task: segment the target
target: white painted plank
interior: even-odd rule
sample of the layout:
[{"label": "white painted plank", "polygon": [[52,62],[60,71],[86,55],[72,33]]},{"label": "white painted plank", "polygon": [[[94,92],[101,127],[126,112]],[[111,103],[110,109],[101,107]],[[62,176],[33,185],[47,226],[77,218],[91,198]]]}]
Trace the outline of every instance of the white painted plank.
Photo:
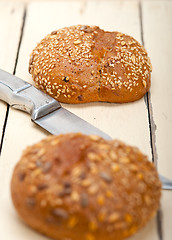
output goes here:
[{"label": "white painted plank", "polygon": [[162,217],[163,221],[163,232],[164,238],[162,239],[167,240],[171,240],[172,236],[172,229],[171,225],[172,221],[172,215],[171,217],[172,211],[172,192],[170,191],[163,191],[162,202],[161,200],[162,204],[162,207],[163,213]]},{"label": "white painted plank", "polygon": [[[105,1],[89,1],[84,5],[78,1],[72,1],[50,2],[35,2],[28,5],[25,29],[20,51],[16,75],[32,83],[31,77],[28,73],[28,69],[29,55],[36,44],[48,33],[59,28],[76,24],[87,24],[98,25],[107,30],[117,30],[132,35],[139,41],[141,37],[139,19],[139,10],[137,2],[119,1]],[[6,133],[7,139],[2,156],[3,168],[4,172],[1,173],[4,181],[1,187],[1,193],[3,194],[2,205],[4,209],[0,217],[0,225],[5,230],[1,234],[5,234],[5,239],[9,240],[13,232],[13,240],[21,239],[22,234],[22,240],[28,240],[32,239],[37,240],[42,238],[34,232],[30,230],[17,221],[15,221],[16,217],[10,201],[9,185],[11,173],[14,165],[18,160],[22,151],[26,146],[34,143],[46,136],[46,133],[29,121],[30,117],[26,114],[15,110],[11,110],[9,116],[7,131]],[[114,138],[118,138],[139,147],[150,156],[149,133],[148,129],[147,114],[146,108],[143,99],[134,103],[121,105],[117,104],[93,103],[73,106],[64,104],[64,106],[76,114],[81,117],[110,134]],[[152,222],[132,239],[138,240],[157,240],[157,234],[156,232],[155,219]],[[7,227],[5,222],[11,221]],[[8,170],[8,173],[4,174]]]},{"label": "white painted plank", "polygon": [[151,99],[153,110],[153,115],[156,126],[157,124],[156,135],[156,140],[158,159],[158,166],[160,170],[165,175],[172,178],[172,149],[171,147],[172,139],[172,83],[171,79],[172,53],[172,49],[171,45],[172,41],[172,2],[168,1],[159,1],[155,2],[143,2],[143,13],[144,33],[145,45],[149,52],[152,60],[153,70],[152,78]]},{"label": "white painted plank", "polygon": [[[15,3],[11,1],[7,1],[3,0],[5,1],[0,1],[0,69],[2,69],[12,73],[14,68],[17,51],[17,47],[19,42],[22,16],[23,16],[23,12],[24,8],[22,3]],[[0,140],[1,138],[2,132],[6,111],[7,105],[0,101]]]},{"label": "white painted plank", "polygon": [[3,129],[5,118],[5,117],[7,106],[5,103],[1,102],[0,103],[0,139],[1,141],[2,132],[3,134]]},{"label": "white painted plank", "polygon": [[[153,112],[153,118],[157,127],[155,133],[156,147],[158,159],[158,169],[163,175],[168,177],[172,179],[172,146],[171,148],[172,140],[172,83],[171,79],[172,55],[172,1],[163,1],[149,2],[147,1],[142,4],[143,6],[143,24],[144,40],[146,48],[147,48],[151,58],[153,67],[152,81],[151,96],[151,101]],[[172,229],[170,226],[172,219],[172,192],[164,192],[163,195],[162,203],[164,226],[164,240],[170,240],[172,235]]]}]

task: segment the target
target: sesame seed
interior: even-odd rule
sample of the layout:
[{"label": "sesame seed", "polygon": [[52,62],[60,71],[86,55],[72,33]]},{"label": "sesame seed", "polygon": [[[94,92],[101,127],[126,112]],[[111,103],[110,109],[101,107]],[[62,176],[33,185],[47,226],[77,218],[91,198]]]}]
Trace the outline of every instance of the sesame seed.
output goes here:
[{"label": "sesame seed", "polygon": [[116,213],[112,213],[108,218],[108,221],[111,223],[115,222],[120,218],[119,214],[115,212]]},{"label": "sesame seed", "polygon": [[144,80],[142,80],[143,85],[146,89],[146,81]]}]

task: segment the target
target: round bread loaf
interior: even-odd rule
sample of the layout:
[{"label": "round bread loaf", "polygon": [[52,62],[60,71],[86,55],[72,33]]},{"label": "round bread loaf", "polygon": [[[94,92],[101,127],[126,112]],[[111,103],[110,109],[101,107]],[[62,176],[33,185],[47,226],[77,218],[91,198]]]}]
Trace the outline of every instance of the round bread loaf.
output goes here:
[{"label": "round bread loaf", "polygon": [[141,153],[138,149],[127,145],[117,140],[108,141],[96,136],[87,136],[80,134],[65,134],[67,135],[52,136],[26,149],[16,166],[12,177],[11,186],[12,199],[18,213],[25,223],[34,229],[54,239],[59,240],[121,240],[133,234],[139,229],[143,227],[155,214],[159,206],[161,191],[161,185],[154,165],[148,161],[146,156]]},{"label": "round bread loaf", "polygon": [[98,101],[113,102],[119,103],[135,101],[141,98],[150,88],[151,63],[143,46],[138,43],[134,38],[118,32],[109,32],[102,30],[96,26],[77,25],[55,31],[45,37],[36,47],[31,54],[29,66],[29,71],[32,75],[34,81],[39,88],[60,102],[69,103],[82,103]]}]

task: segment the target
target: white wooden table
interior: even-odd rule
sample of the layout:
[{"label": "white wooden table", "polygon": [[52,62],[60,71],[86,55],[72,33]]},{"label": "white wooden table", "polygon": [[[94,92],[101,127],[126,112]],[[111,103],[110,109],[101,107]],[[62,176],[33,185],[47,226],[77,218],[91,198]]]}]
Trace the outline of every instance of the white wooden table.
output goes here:
[{"label": "white wooden table", "polygon": [[[132,145],[138,146],[141,150],[149,156],[149,159],[154,161],[160,173],[167,177],[172,178],[172,79],[171,75],[172,69],[172,1],[145,1],[140,4],[136,1],[129,1],[125,0],[117,1],[61,1],[33,2],[26,5],[22,2],[8,1],[0,1],[0,68],[12,73],[33,84],[31,77],[28,73],[28,67],[29,55],[36,44],[47,34],[54,30],[67,26],[78,24],[85,24],[98,25],[103,29],[112,31],[117,30],[131,35],[144,44],[151,59],[153,67],[151,92],[142,99],[136,102],[122,105],[118,104],[96,103],[77,105],[67,105],[63,104],[66,108],[106,132],[114,138],[120,139]],[[19,159],[24,148],[46,137],[48,133],[32,123],[28,114],[11,109],[4,103],[0,100],[0,134],[1,146],[0,169],[0,240],[42,240],[47,238],[40,235],[31,230],[22,223],[18,218],[11,202],[10,195],[10,180],[13,168],[16,163]],[[161,209],[159,213],[146,227],[133,237],[130,240],[172,240],[172,191],[163,191],[161,202]]]}]

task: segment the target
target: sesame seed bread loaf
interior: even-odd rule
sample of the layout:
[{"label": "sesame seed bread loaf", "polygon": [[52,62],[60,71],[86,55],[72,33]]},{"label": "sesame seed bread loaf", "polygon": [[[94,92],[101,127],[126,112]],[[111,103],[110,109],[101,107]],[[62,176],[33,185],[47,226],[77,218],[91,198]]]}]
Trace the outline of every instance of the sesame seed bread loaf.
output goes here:
[{"label": "sesame seed bread loaf", "polygon": [[25,223],[34,229],[54,239],[59,240],[120,240],[132,235],[146,224],[148,220],[154,216],[159,206],[161,191],[161,185],[155,168],[139,150],[116,140],[107,141],[97,136],[87,136],[78,133],[55,136],[51,136],[32,146],[26,149],[14,170],[11,183],[11,189],[12,199],[18,213]]},{"label": "sesame seed bread loaf", "polygon": [[109,32],[102,30],[96,26],[79,25],[63,28],[48,35],[36,46],[31,55],[29,65],[29,71],[32,75],[34,81],[39,88],[60,102],[69,103],[82,103],[98,101],[121,103],[134,101],[140,99],[150,89],[150,83],[151,63],[146,51],[134,38],[118,32]]}]

